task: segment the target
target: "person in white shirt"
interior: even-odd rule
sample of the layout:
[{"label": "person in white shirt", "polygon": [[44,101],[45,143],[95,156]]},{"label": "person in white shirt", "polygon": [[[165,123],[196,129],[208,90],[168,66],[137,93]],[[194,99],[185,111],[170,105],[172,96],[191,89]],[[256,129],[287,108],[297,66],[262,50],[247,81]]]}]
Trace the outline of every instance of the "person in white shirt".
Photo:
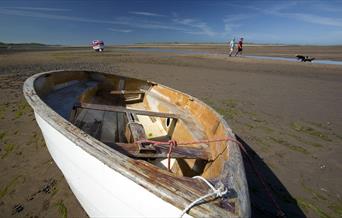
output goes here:
[{"label": "person in white shirt", "polygon": [[229,56],[231,56],[234,50],[235,46],[235,38],[234,38],[230,41],[229,46],[230,44],[230,49]]}]

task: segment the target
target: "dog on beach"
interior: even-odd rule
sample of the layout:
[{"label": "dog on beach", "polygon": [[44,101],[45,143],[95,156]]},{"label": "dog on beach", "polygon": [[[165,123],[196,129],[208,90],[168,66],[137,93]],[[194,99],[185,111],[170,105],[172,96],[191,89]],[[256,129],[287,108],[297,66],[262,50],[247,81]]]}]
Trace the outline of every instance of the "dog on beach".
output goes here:
[{"label": "dog on beach", "polygon": [[310,62],[314,60],[316,58],[307,56],[300,55],[296,55],[296,58],[302,62]]}]

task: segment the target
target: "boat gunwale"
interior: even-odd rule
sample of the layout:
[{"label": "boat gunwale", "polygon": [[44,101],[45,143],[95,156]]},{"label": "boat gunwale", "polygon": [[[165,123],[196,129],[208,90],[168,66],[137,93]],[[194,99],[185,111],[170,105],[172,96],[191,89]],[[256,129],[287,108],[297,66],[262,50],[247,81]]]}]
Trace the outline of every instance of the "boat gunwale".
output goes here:
[{"label": "boat gunwale", "polygon": [[[26,79],[23,88],[24,95],[29,104],[38,115],[50,125],[84,151],[93,156],[113,170],[128,178],[137,184],[145,188],[163,200],[175,206],[181,210],[187,206],[190,202],[199,197],[198,193],[192,192],[196,189],[188,189],[188,184],[184,189],[187,193],[185,194],[181,191],[176,194],[165,186],[158,186],[161,182],[156,185],[151,182],[148,177],[139,171],[141,164],[144,164],[143,161],[137,161],[115,150],[110,148],[100,141],[92,137],[75,126],[70,122],[55,111],[45,103],[35,91],[35,81],[40,77],[55,73],[64,72],[79,72],[118,76],[123,78],[132,79],[136,79],[160,86],[188,97],[193,100],[206,107],[217,117],[224,127],[226,136],[235,137],[231,129],[221,115],[217,113],[214,109],[197,98],[190,95],[152,81],[129,77],[117,74],[83,70],[65,69],[67,70],[56,70],[38,73]],[[190,215],[197,216],[202,216],[210,211],[216,211],[218,216],[219,214],[231,217],[236,217],[237,215],[220,207],[215,204],[210,203],[208,204],[202,204],[195,207],[190,211]],[[243,163],[240,163],[238,167],[243,171],[242,180],[242,184],[245,188],[247,204],[246,210],[244,214],[250,215],[250,207],[248,189]],[[242,159],[240,149],[237,153],[238,146],[235,142],[227,141],[229,155],[237,155],[237,159]],[[158,169],[157,172],[169,178],[173,178],[180,181],[192,181],[192,178],[184,177],[178,177],[171,173],[164,170]],[[152,166],[145,164],[148,167],[153,168]],[[231,157],[226,161],[231,161]],[[140,163],[138,167],[136,163]],[[216,208],[213,210],[212,206]]]}]

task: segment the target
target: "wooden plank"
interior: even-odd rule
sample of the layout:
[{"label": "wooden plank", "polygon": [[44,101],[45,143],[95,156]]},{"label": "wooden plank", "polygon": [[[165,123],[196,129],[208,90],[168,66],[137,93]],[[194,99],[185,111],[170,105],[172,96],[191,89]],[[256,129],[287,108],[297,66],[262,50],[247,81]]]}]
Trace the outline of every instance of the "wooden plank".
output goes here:
[{"label": "wooden plank", "polygon": [[114,90],[110,92],[110,94],[117,95],[133,94],[144,94],[145,92],[146,91],[138,90]]},{"label": "wooden plank", "polygon": [[105,112],[104,115],[102,129],[101,134],[100,141],[116,141],[117,129],[117,114],[112,112]]},{"label": "wooden plank", "polygon": [[126,118],[126,114],[124,113],[117,113],[117,124],[118,134],[119,142],[127,142],[127,140],[125,134],[125,130],[127,122],[128,121],[124,118]]},{"label": "wooden plank", "polygon": [[142,124],[134,122],[130,122],[129,124],[128,122],[128,125],[131,131],[134,141],[146,140],[147,138],[146,139],[146,134],[144,129],[142,125]]},{"label": "wooden plank", "polygon": [[82,110],[79,115],[80,116],[76,117],[74,124],[85,132],[94,137],[95,138],[99,139],[100,138],[103,120],[104,112],[98,111]]},{"label": "wooden plank", "polygon": [[128,112],[136,114],[149,116],[162,117],[168,117],[172,118],[179,119],[179,115],[174,114],[170,113],[166,113],[151,111],[144,110],[130,109],[123,107],[119,106],[115,106],[98,104],[84,103],[79,103],[81,104],[77,105],[76,106],[87,109],[98,110],[102,111],[121,112]]},{"label": "wooden plank", "polygon": [[[127,112],[126,114],[129,122],[127,124],[130,129],[131,134],[134,142],[145,140],[147,139],[145,131],[143,125],[134,121],[133,113]],[[152,146],[148,144],[142,143],[138,143],[140,153],[147,152],[155,152],[155,148]]]},{"label": "wooden plank", "polygon": [[[124,154],[131,157],[138,158],[167,158],[168,149],[168,145],[162,145],[154,146],[155,150],[155,152],[145,153],[140,153],[139,150],[139,145],[134,143],[123,143],[103,142],[108,145],[114,149],[119,151]],[[174,148],[171,154],[172,159],[173,158],[192,159],[199,159],[211,161],[211,157],[210,153],[203,149],[181,146],[179,146]]]}]

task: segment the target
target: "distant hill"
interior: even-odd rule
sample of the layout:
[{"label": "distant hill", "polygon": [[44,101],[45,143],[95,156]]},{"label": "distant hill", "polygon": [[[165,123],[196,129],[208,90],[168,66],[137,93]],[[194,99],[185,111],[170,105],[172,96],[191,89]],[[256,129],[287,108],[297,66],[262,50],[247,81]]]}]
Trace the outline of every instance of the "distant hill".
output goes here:
[{"label": "distant hill", "polygon": [[51,50],[60,49],[63,47],[59,45],[48,45],[40,43],[8,43],[0,42],[0,51],[1,53],[5,52],[9,52],[28,51],[36,51]]},{"label": "distant hill", "polygon": [[49,45],[38,43],[8,43],[0,42],[0,47],[5,48],[3,47],[10,48],[32,48],[43,47],[47,47],[51,45]]}]

